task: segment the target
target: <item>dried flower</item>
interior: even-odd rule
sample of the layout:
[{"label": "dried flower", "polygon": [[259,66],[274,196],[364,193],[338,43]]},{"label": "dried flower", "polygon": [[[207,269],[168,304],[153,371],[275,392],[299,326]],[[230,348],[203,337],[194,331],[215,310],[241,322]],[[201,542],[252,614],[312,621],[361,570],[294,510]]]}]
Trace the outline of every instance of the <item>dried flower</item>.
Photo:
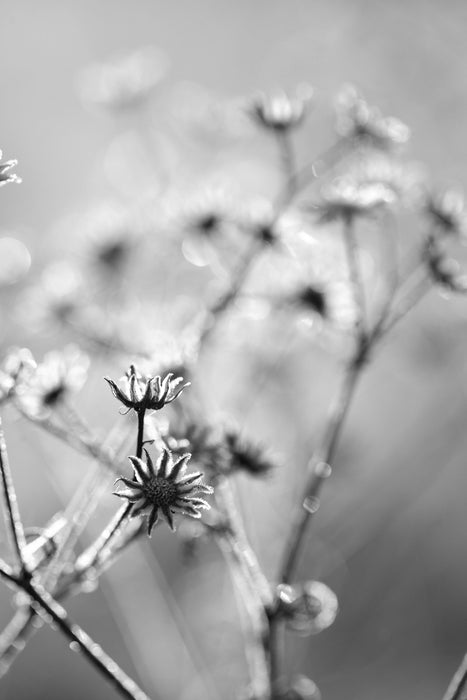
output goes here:
[{"label": "dried flower", "polygon": [[340,177],[321,190],[322,197],[320,202],[312,206],[311,210],[316,214],[320,223],[329,223],[335,221],[349,220],[357,216],[372,216],[380,209],[393,203],[396,198],[394,191],[382,183],[376,182],[359,183],[355,179],[348,177]]},{"label": "dried flower", "polygon": [[377,149],[388,150],[407,142],[410,136],[410,130],[403,122],[393,117],[383,117],[380,111],[375,107],[370,106],[352,85],[345,85],[337,97],[337,128],[339,133],[346,138],[353,140],[358,144],[367,145]]},{"label": "dried flower", "polygon": [[464,239],[467,237],[467,215],[465,210],[464,197],[461,191],[453,189],[449,189],[442,192],[428,194],[425,204],[425,210],[438,232],[460,237]]},{"label": "dried flower", "polygon": [[134,409],[135,411],[146,410],[159,410],[176,399],[190,383],[183,383],[183,377],[178,377],[174,379],[172,373],[167,374],[162,381],[161,376],[147,377],[141,374],[133,364],[132,364],[121,381],[121,387],[112,379],[105,377],[115,397],[128,409]]},{"label": "dried flower", "polygon": [[278,614],[284,617],[289,628],[301,636],[307,636],[321,632],[333,623],[337,614],[338,608],[337,598],[331,589],[323,583],[318,581],[309,581],[303,584],[297,584],[293,586],[284,584],[279,585],[277,589],[278,603]]},{"label": "dried flower", "polygon": [[4,186],[8,183],[21,183],[22,181],[20,177],[14,173],[9,172],[16,166],[18,161],[13,159],[2,163],[2,152],[0,149],[0,186]]},{"label": "dried flower", "polygon": [[114,494],[129,501],[132,505],[131,517],[147,515],[147,530],[149,537],[158,519],[160,510],[171,529],[174,531],[173,514],[178,513],[195,518],[201,518],[201,510],[210,508],[209,504],[196,494],[211,494],[213,491],[211,487],[199,482],[203,475],[200,471],[184,476],[190,454],[183,455],[174,463],[171,452],[164,447],[155,467],[150,456],[145,449],[146,461],[134,456],[129,457],[134,469],[134,479],[128,479],[123,477],[119,479],[127,488]]},{"label": "dried flower", "polygon": [[267,95],[263,93],[257,94],[251,101],[247,110],[251,116],[260,126],[274,131],[281,132],[298,127],[304,120],[308,106],[313,94],[312,86],[306,85],[301,85],[297,87],[294,97],[290,96],[283,92],[278,92],[272,95]]},{"label": "dried flower", "polygon": [[62,401],[66,398],[67,394],[75,392],[81,389],[86,379],[90,359],[75,346],[70,345],[61,352],[53,351],[46,354],[41,362],[33,371],[21,372],[17,383],[16,394],[21,405],[28,414],[37,417],[44,417]]}]

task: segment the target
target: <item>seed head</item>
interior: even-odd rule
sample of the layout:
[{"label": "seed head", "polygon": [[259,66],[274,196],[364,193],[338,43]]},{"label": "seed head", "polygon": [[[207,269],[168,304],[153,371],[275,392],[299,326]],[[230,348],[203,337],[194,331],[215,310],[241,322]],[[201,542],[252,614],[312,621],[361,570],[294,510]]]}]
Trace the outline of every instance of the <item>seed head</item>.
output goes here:
[{"label": "seed head", "polygon": [[122,477],[118,480],[122,482],[126,488],[114,494],[127,500],[132,506],[131,517],[142,516],[147,516],[147,531],[150,536],[161,512],[170,528],[174,531],[173,514],[178,513],[194,518],[201,518],[201,510],[210,508],[209,504],[203,499],[198,497],[198,494],[210,494],[214,491],[211,487],[199,482],[203,475],[199,471],[184,476],[191,454],[185,454],[174,462],[171,452],[164,448],[155,466],[149,454],[145,449],[146,462],[135,456],[129,456],[134,471],[133,480]]}]

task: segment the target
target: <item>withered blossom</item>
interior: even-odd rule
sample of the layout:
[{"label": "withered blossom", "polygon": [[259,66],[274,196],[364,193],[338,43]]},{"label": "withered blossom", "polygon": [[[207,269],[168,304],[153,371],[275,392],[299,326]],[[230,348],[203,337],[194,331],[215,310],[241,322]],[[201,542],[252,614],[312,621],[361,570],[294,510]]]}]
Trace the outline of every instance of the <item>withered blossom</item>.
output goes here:
[{"label": "withered blossom", "polygon": [[190,383],[183,383],[183,377],[173,378],[174,374],[168,373],[163,380],[160,376],[148,377],[143,375],[137,370],[136,366],[132,364],[121,381],[120,386],[113,380],[105,376],[105,380],[109,385],[114,396],[128,409],[132,409],[136,411],[147,410],[159,410],[176,399]]},{"label": "withered blossom", "polygon": [[209,504],[202,498],[197,497],[199,493],[209,495],[214,491],[211,487],[200,482],[203,475],[200,471],[185,475],[190,454],[183,455],[174,462],[171,452],[164,447],[155,466],[149,454],[145,449],[146,462],[135,456],[129,457],[133,467],[134,475],[132,480],[121,476],[118,481],[123,483],[126,488],[114,494],[126,500],[131,504],[131,517],[147,516],[147,531],[150,537],[161,513],[170,527],[174,531],[173,515],[177,513],[194,518],[201,518],[201,510],[210,509]]}]

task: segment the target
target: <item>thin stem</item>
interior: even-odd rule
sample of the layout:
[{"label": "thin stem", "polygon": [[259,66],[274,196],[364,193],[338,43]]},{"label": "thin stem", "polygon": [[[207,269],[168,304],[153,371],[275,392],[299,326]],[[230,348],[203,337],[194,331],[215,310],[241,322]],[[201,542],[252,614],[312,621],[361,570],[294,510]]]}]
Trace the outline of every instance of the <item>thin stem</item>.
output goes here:
[{"label": "thin stem", "polygon": [[138,426],[137,434],[136,451],[136,457],[141,458],[143,453],[144,439],[144,431],[145,413],[145,409],[142,409],[137,412]]},{"label": "thin stem", "polygon": [[113,473],[117,473],[118,469],[114,452],[111,449],[102,447],[101,441],[89,433],[85,435],[80,435],[72,433],[69,429],[59,425],[48,418],[37,418],[27,412],[16,402],[15,406],[22,416],[35,425],[40,427],[47,432],[53,435],[79,452],[84,453],[91,456]]},{"label": "thin stem", "polygon": [[340,434],[352,400],[357,383],[365,363],[357,358],[350,362],[346,368],[336,397],[332,406],[321,443],[310,461],[308,468],[308,475],[300,505],[295,514],[290,533],[284,550],[285,556],[280,568],[279,579],[284,583],[290,582],[295,572],[308,527],[320,504],[319,497],[323,483],[330,476],[330,466],[333,462]]},{"label": "thin stem", "polygon": [[2,493],[5,510],[6,525],[16,557],[20,569],[25,573],[27,569],[23,553],[26,543],[23,526],[19,510],[17,499],[10,467],[5,439],[1,419],[0,420],[0,470],[2,486]]},{"label": "thin stem", "polygon": [[289,130],[278,130],[276,134],[282,168],[285,180],[285,192],[288,199],[290,202],[292,200],[295,194],[297,186],[296,178],[297,174],[296,172],[295,157],[291,135]]},{"label": "thin stem", "polygon": [[[105,551],[109,549],[111,542],[121,529],[123,525],[128,519],[131,513],[133,505],[132,503],[123,504],[100,535],[80,557],[81,568],[91,568],[95,566],[104,555]],[[141,458],[143,453],[144,439],[145,416],[146,410],[143,408],[137,412],[137,422],[138,420],[136,447],[136,457]]]},{"label": "thin stem", "polygon": [[30,606],[36,608],[36,612],[50,625],[59,629],[66,638],[70,640],[70,648],[76,651],[81,651],[83,655],[96,669],[102,675],[109,681],[122,696],[134,700],[151,700],[125,672],[120,668],[116,662],[103,651],[80,626],[70,620],[65,609],[41,586],[31,581],[29,577],[15,575],[12,570],[4,561],[0,559],[0,577],[17,588],[24,591],[35,602]]},{"label": "thin stem", "polygon": [[353,292],[354,300],[358,315],[357,318],[357,328],[361,339],[366,334],[367,316],[365,290],[362,273],[360,265],[358,244],[355,231],[353,216],[348,216],[344,218],[343,227],[343,234],[346,251],[351,283]]},{"label": "thin stem", "polygon": [[81,651],[83,655],[99,673],[105,677],[121,696],[133,700],[149,700],[149,698],[138,686],[99,645],[95,643],[89,635],[79,626],[70,620],[64,608],[41,587],[29,583],[23,586],[25,591],[38,605],[42,615],[49,624],[56,626],[71,643],[70,648],[75,651]]},{"label": "thin stem", "polygon": [[249,664],[252,686],[256,697],[266,700],[270,698],[269,669],[268,619],[266,611],[272,605],[272,594],[270,585],[263,573],[256,556],[248,540],[228,480],[222,477],[216,485],[215,498],[220,510],[225,519],[226,528],[216,534],[225,556],[249,621],[249,630],[247,634],[247,660]]},{"label": "thin stem", "polygon": [[465,700],[467,689],[467,653],[462,660],[451,681],[446,692],[443,697],[443,700]]},{"label": "thin stem", "polygon": [[261,602],[264,607],[270,606],[272,602],[272,595],[271,588],[268,581],[264,575],[255,553],[252,548],[249,542],[244,528],[242,519],[237,507],[231,487],[228,479],[224,478],[219,480],[216,486],[216,500],[226,518],[228,526],[238,547],[242,560],[242,566]]},{"label": "thin stem", "polygon": [[293,189],[289,181],[285,185],[276,200],[276,210],[281,211],[289,205],[294,198],[298,194],[314,181],[317,180],[326,172],[339,162],[345,153],[348,144],[345,139],[340,139],[311,162],[300,169],[295,171],[292,177]]},{"label": "thin stem", "polygon": [[31,634],[35,631],[36,627],[32,624],[36,617],[35,611],[28,605],[18,609],[10,622],[0,635],[0,679],[6,675],[18,656],[23,650]]},{"label": "thin stem", "polygon": [[132,509],[132,503],[125,503],[120,508],[93,544],[91,544],[79,558],[80,568],[89,570],[97,565],[109,548],[111,542],[118,533],[128,518]]}]

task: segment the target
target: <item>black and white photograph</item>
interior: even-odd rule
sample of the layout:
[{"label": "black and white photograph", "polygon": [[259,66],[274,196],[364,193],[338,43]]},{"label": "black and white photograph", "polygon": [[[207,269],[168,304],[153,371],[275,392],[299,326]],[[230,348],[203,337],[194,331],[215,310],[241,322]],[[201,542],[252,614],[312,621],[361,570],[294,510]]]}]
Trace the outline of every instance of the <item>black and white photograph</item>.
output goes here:
[{"label": "black and white photograph", "polygon": [[467,700],[467,199],[467,2],[455,0],[0,0],[0,700]]}]

